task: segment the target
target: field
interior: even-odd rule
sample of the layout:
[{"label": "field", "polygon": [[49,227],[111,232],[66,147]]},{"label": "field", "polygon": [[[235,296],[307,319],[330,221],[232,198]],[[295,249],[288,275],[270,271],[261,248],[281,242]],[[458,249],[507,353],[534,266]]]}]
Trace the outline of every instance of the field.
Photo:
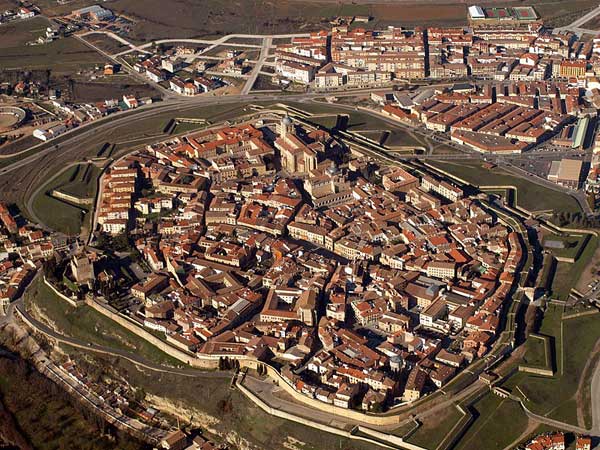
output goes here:
[{"label": "field", "polygon": [[[129,37],[137,41],[149,41],[161,38],[191,38],[211,37],[235,33],[258,34],[271,34],[289,32],[305,32],[329,27],[328,20],[336,16],[371,15],[374,19],[367,24],[359,24],[370,28],[391,25],[413,26],[417,25],[460,26],[467,24],[466,4],[448,0],[380,2],[374,1],[364,5],[350,0],[340,1],[314,0],[285,0],[277,1],[261,0],[221,2],[217,0],[205,0],[201,2],[182,0],[168,2],[169,14],[164,14],[165,0],[146,0],[142,9],[136,0],[115,0],[109,4],[109,8],[135,21],[134,29]],[[530,3],[547,23],[554,26],[560,26],[569,23],[586,11],[598,5],[595,0],[572,0],[568,2],[552,0],[539,0]],[[61,5],[54,0],[40,0],[36,2],[47,15],[62,15],[97,2],[91,0],[73,0]],[[522,5],[520,1],[500,1],[482,0],[479,4],[499,6]]]},{"label": "field", "polygon": [[[514,374],[502,385],[518,396],[523,392],[525,403],[533,412],[572,424],[577,424],[577,405],[576,398],[578,386],[584,371],[585,364],[591,354],[596,342],[600,337],[600,331],[597,326],[598,320],[598,315],[586,316],[562,320],[563,307],[549,304],[545,313],[539,333],[549,337],[553,343],[554,352],[553,356],[556,372],[553,377],[541,377],[520,372]],[[590,405],[581,405],[586,410]]]},{"label": "field", "polygon": [[169,5],[169,14],[164,14],[164,2],[160,0],[145,0],[143,9],[139,9],[139,3],[134,0],[118,0],[111,3],[111,9],[123,14],[136,22],[130,37],[137,41],[148,41],[165,37],[174,38],[213,37],[231,33],[262,34],[270,34],[320,28],[320,16],[303,5],[292,1],[283,1],[273,2],[262,0],[222,2],[218,0],[206,0],[202,2],[195,2],[188,0],[173,2]]},{"label": "field", "polygon": [[129,48],[129,47],[113,38],[104,34],[100,33],[93,33],[87,35],[83,37],[85,40],[101,50],[109,54],[115,54],[120,52]]},{"label": "field", "polygon": [[580,208],[575,199],[566,194],[531,182],[525,179],[514,175],[500,168],[488,169],[483,168],[480,161],[466,161],[445,161],[431,162],[432,165],[461,178],[475,186],[488,185],[511,185],[517,187],[517,204],[522,207],[531,211],[541,211],[552,210],[556,212],[580,212]]},{"label": "field", "polygon": [[0,10],[3,11],[9,9],[13,9],[17,7],[18,7],[19,2],[16,0],[0,0]]},{"label": "field", "polygon": [[69,194],[81,197],[94,197],[96,190],[96,181],[100,171],[96,167],[78,165],[64,171],[57,177],[50,180],[38,193],[32,200],[31,204],[33,214],[45,224],[55,230],[61,231],[70,235],[75,235],[79,233],[89,213],[87,208],[83,206],[76,206],[52,196],[51,191],[57,189]]},{"label": "field", "polygon": [[467,450],[475,448],[483,448],[491,450],[501,450],[508,446],[524,432],[527,426],[527,417],[517,402],[507,399],[503,399],[491,393],[489,393],[472,406],[478,414],[477,418],[469,427],[463,437],[455,448],[458,450]]},{"label": "field", "polygon": [[598,2],[594,0],[570,0],[567,2],[551,0],[540,0],[531,3],[547,24],[551,26],[564,26],[569,24],[586,13],[588,11],[598,6]]},{"label": "field", "polygon": [[123,95],[133,95],[137,98],[142,98],[146,97],[159,98],[160,94],[152,85],[141,84],[128,76],[123,77],[115,77],[109,78],[102,82],[88,82],[75,80],[73,86],[73,91],[72,100],[78,102],[96,102],[108,99],[122,99]]},{"label": "field", "polygon": [[588,241],[580,256],[575,263],[558,262],[552,286],[552,297],[563,300],[567,299],[572,288],[575,287],[579,279],[591,260],[598,247],[598,237],[591,237]]},{"label": "field", "polygon": [[548,368],[552,368],[552,355],[554,350],[552,345],[548,345],[548,349],[546,349],[546,340],[542,336],[530,335],[525,342],[525,354],[523,358],[523,361],[527,366]]},{"label": "field", "polygon": [[[13,47],[23,46],[28,42],[36,40],[40,36],[44,35],[46,28],[49,24],[49,21],[43,17],[36,17],[32,19],[15,21],[10,23],[0,25],[0,49],[5,49]],[[0,11],[4,11],[7,8],[0,7]]]},{"label": "field", "polygon": [[83,69],[93,67],[99,64],[103,64],[105,61],[101,55],[73,37],[68,37],[48,44],[32,46],[15,46],[4,48],[0,52],[0,69],[46,69],[51,70],[53,74],[66,73],[73,73]]},{"label": "field", "polygon": [[162,352],[146,341],[120,326],[110,319],[104,316],[87,306],[75,308],[69,305],[52,291],[39,276],[25,294],[26,305],[35,316],[37,311],[41,312],[39,320],[48,322],[54,329],[69,336],[79,339],[84,342],[92,342],[101,345],[131,352],[158,363],[177,366],[181,363]]},{"label": "field", "polygon": [[[143,10],[135,0],[115,0],[109,4],[109,8],[135,21],[135,25],[129,37],[137,41],[149,41],[161,38],[204,38],[236,33],[253,34],[271,34],[293,32],[303,32],[327,28],[329,19],[342,15],[372,15],[374,20],[361,26],[375,27],[393,25],[466,25],[466,5],[443,4],[421,5],[414,1],[409,6],[400,2],[362,5],[349,2],[345,4],[339,2],[296,0],[283,0],[275,2],[267,0],[236,0],[229,2],[222,2],[218,0],[206,0],[202,2],[183,0],[169,2],[169,14],[164,14],[164,0],[145,0]],[[65,14],[83,6],[96,3],[91,0],[75,0],[63,5],[57,4],[55,0],[41,0],[37,3],[48,15]]]},{"label": "field", "polygon": [[406,440],[411,443],[425,448],[432,449],[436,448],[450,431],[463,417],[456,407],[448,407],[447,409],[434,417],[424,418],[422,425],[412,434]]},{"label": "field", "polygon": [[42,191],[33,201],[32,207],[37,217],[46,225],[54,230],[59,231],[71,236],[75,236],[79,234],[82,227],[87,218],[88,213],[86,209],[78,207],[64,201],[55,198]]},{"label": "field", "polygon": [[100,169],[92,164],[88,164],[77,165],[64,172],[64,174],[56,179],[55,180],[57,189],[68,194],[81,198],[92,198],[96,195],[97,185],[96,180],[100,174]]},{"label": "field", "polygon": [[570,236],[549,235],[544,238],[544,246],[547,241],[559,241],[564,243],[564,248],[553,248],[547,247],[555,256],[559,257],[575,259],[579,257],[582,250],[588,242],[588,236]]}]

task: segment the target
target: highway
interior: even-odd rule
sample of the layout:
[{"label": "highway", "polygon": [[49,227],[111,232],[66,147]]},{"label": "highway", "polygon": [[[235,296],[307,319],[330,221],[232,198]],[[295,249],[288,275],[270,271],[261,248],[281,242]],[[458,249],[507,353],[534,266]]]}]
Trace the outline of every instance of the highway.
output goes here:
[{"label": "highway", "polygon": [[[129,124],[133,126],[136,122],[152,118],[158,114],[170,112],[185,116],[185,111],[213,104],[222,105],[226,104],[249,103],[253,101],[271,101],[275,102],[284,100],[301,101],[319,96],[321,94],[306,94],[234,95],[221,97],[211,96],[186,97],[168,100],[143,106],[137,109],[119,112],[71,130],[57,139],[59,141],[51,141],[34,146],[30,150],[40,149],[35,153],[25,157],[0,169],[0,175],[5,175],[15,170],[28,165],[45,156],[52,153],[64,154],[72,151],[74,147],[84,139],[102,131],[108,131],[117,126]],[[9,159],[15,158],[12,154]]]}]

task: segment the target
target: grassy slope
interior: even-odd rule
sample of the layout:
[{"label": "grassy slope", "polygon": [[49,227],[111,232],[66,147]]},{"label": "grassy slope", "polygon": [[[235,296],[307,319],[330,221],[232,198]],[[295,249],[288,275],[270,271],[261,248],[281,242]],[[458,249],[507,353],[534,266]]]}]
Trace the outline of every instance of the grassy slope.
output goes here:
[{"label": "grassy slope", "polygon": [[[540,333],[551,337],[554,343],[555,353],[555,365],[558,371],[553,378],[540,377],[523,373],[517,373],[509,378],[503,385],[515,393],[519,394],[517,387],[527,396],[526,404],[528,408],[537,413],[570,423],[576,424],[576,403],[574,397],[587,359],[596,342],[600,337],[600,330],[597,315],[583,317],[562,321],[562,307],[554,305],[549,305],[542,322]],[[561,322],[563,322],[563,332],[561,335]]]},{"label": "grassy slope", "polygon": [[427,418],[422,424],[407,440],[408,442],[428,449],[432,449],[437,447],[447,434],[458,422],[462,417],[461,413],[454,407],[450,407],[435,417]]},{"label": "grassy slope", "polygon": [[517,202],[520,206],[532,211],[549,210],[571,212],[580,212],[580,209],[575,199],[566,194],[538,185],[518,176],[509,173],[499,168],[495,168],[491,170],[486,169],[481,166],[481,162],[466,161],[444,161],[432,162],[432,165],[451,173],[476,186],[485,185],[513,185],[517,187],[518,191]]},{"label": "grassy slope", "polygon": [[476,448],[484,448],[490,450],[502,450],[517,438],[525,430],[527,423],[527,419],[519,404],[511,400],[501,398],[491,393],[490,393],[474,404],[479,416],[469,428],[457,446],[456,450],[468,450]]},{"label": "grassy slope", "polygon": [[530,366],[541,367],[547,367],[546,360],[546,352],[545,343],[543,339],[538,337],[534,337],[530,336],[525,343],[526,351],[522,362]]},{"label": "grassy slope", "polygon": [[552,285],[552,296],[563,300],[567,299],[571,290],[577,283],[583,272],[591,260],[598,246],[598,238],[593,236],[589,240],[585,248],[574,264],[558,262]]},{"label": "grassy slope", "polygon": [[42,222],[51,228],[65,233],[71,235],[78,234],[83,224],[88,209],[76,206],[50,196],[49,192],[65,184],[69,184],[71,176],[77,168],[75,167],[66,171],[43,186],[38,195],[33,199],[32,206],[33,211]]},{"label": "grassy slope", "polygon": [[234,433],[261,449],[270,450],[278,450],[286,448],[285,441],[297,439],[305,445],[297,444],[297,448],[305,450],[341,449],[352,450],[376,450],[380,448],[333,435],[305,426],[268,415],[249,401],[239,391],[230,389],[228,380],[205,378],[190,378],[167,373],[158,374],[140,370],[128,362],[122,360],[101,358],[97,360],[101,365],[114,369],[132,385],[143,388],[147,395],[168,399],[183,411],[192,410],[199,413],[192,413],[197,420],[213,423],[210,418],[199,418],[198,414],[206,414],[219,420],[219,423],[210,427],[222,434]]},{"label": "grassy slope", "polygon": [[45,285],[40,276],[27,292],[25,297],[27,304],[39,308],[54,328],[67,335],[80,339],[85,342],[90,342],[132,352],[155,362],[172,365],[181,365],[181,363],[160,351],[154,346],[87,306],[82,306],[78,308],[73,308],[57,296]]}]

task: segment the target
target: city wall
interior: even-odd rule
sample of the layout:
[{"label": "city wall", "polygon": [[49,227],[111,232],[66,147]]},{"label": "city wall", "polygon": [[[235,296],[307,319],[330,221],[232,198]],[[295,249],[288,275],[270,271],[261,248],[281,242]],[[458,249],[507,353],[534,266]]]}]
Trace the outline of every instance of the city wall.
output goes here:
[{"label": "city wall", "polygon": [[543,368],[524,365],[519,365],[518,368],[519,372],[523,372],[537,375],[547,377],[553,377],[554,373],[555,372],[551,369]]},{"label": "city wall", "polygon": [[160,350],[172,357],[180,361],[193,367],[208,369],[214,369],[218,368],[219,362],[219,357],[198,359],[195,355],[189,354],[172,346],[154,335],[121,314],[110,310],[92,299],[84,302],[89,306],[101,314],[109,318],[136,335],[152,344]]},{"label": "city wall", "polygon": [[[295,400],[318,410],[359,422],[377,426],[386,426],[399,424],[399,415],[373,415],[350,409],[339,407],[310,397],[296,390],[275,368],[263,363],[267,370],[267,375],[277,382],[278,386],[281,388]],[[254,368],[246,361],[240,361],[242,367],[247,367]],[[254,361],[254,367],[258,364]]]},{"label": "city wall", "polygon": [[91,205],[95,199],[91,198],[84,198],[69,194],[56,189],[50,192],[52,196],[65,201],[78,205]]},{"label": "city wall", "polygon": [[[176,348],[152,334],[130,319],[117,312],[113,312],[106,307],[93,300],[86,300],[86,304],[105,316],[113,320],[123,327],[155,346],[168,355],[190,366],[203,369],[218,369],[220,357],[238,360],[240,364],[240,368],[257,369],[259,362],[253,358],[242,355],[192,355]],[[260,364],[266,367],[268,376],[272,379],[287,393],[297,401],[312,407],[338,416],[367,424],[378,426],[394,425],[399,423],[398,415],[373,415],[350,409],[342,408],[310,397],[298,391],[272,366],[261,362]]]},{"label": "city wall", "polygon": [[68,297],[54,287],[54,285],[48,281],[47,280],[45,276],[43,278],[44,283],[58,296],[69,304],[74,307],[78,307],[84,304],[85,303],[81,300],[75,299]]},{"label": "city wall", "polygon": [[[358,440],[383,447],[392,449],[398,447],[409,450],[426,450],[421,447],[406,442],[400,437],[358,426],[357,430],[362,433],[371,436],[374,440],[360,436],[355,435],[348,431],[343,430],[320,423],[291,414],[272,407],[264,402],[242,384],[238,382],[236,385],[240,390],[246,396],[259,407],[269,414],[307,426],[351,439]],[[384,441],[392,444],[394,446],[383,444]]]}]

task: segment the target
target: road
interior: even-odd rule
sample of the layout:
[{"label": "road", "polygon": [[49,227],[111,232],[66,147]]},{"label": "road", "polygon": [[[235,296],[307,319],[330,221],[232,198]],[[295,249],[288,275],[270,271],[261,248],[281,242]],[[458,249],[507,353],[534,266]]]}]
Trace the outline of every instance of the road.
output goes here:
[{"label": "road", "polygon": [[84,37],[89,35],[98,34],[102,34],[115,40],[124,45],[130,47],[130,51],[137,51],[143,53],[149,54],[151,53],[142,48],[135,45],[129,41],[118,35],[112,32],[103,30],[96,31],[90,31],[78,34],[77,37]]},{"label": "road", "polygon": [[[267,38],[274,39],[284,39],[296,37],[309,37],[310,33],[292,33],[288,34],[276,34],[272,35],[252,34],[234,34],[226,35],[216,40],[194,39],[163,39],[136,46],[122,38],[116,39],[120,42],[131,47],[130,49],[113,55],[115,57],[122,56],[134,51],[143,51],[151,46],[159,44],[182,43],[209,45],[199,53],[206,53],[215,48],[222,45],[237,47],[253,47],[253,44],[228,43],[229,40],[236,39],[256,39],[258,40]],[[112,33],[103,32],[112,38]],[[257,44],[256,48],[260,47]]]},{"label": "road", "polygon": [[5,316],[0,316],[0,326],[13,320],[17,311],[21,316],[26,318],[28,322],[32,324],[36,331],[61,343],[67,344],[73,347],[96,353],[122,358],[143,368],[157,372],[178,375],[188,377],[196,377],[216,379],[231,379],[231,373],[220,371],[211,371],[189,368],[180,368],[162,365],[154,362],[135,353],[120,349],[99,345],[61,334],[36,319],[26,310],[23,298],[19,299],[11,303]]},{"label": "road", "polygon": [[[440,160],[483,159],[484,156],[498,165],[518,174],[527,180],[531,182],[556,191],[565,193],[573,197],[578,203],[587,216],[591,216],[593,213],[583,192],[563,187],[538,176],[534,176],[518,167],[507,162],[500,156],[492,154],[483,154],[469,149],[452,142],[449,139],[440,141],[463,152],[453,155],[425,155],[419,156],[409,155],[404,159],[436,159]],[[334,106],[340,110],[351,112],[359,110],[361,112],[377,118],[395,127],[420,134],[426,137],[430,137],[434,134],[429,130],[408,126],[397,121],[370,108],[362,107],[357,107],[336,103]],[[548,157],[556,157],[557,153],[551,153],[545,152]],[[539,153],[535,153],[539,157],[543,156]],[[402,155],[397,157],[402,160]],[[321,102],[315,101],[315,103],[323,103]]]},{"label": "road", "polygon": [[592,429],[595,431],[596,435],[600,435],[600,361],[597,361],[596,366],[594,370],[594,374],[592,378],[591,387],[591,396],[590,394],[592,405]]},{"label": "road", "polygon": [[600,31],[596,30],[590,30],[583,28],[583,25],[590,21],[600,14],[600,5],[581,17],[577,19],[567,26],[556,28],[552,31],[555,33],[570,31],[576,34],[580,35],[585,33],[594,34],[600,34]]},{"label": "road", "polygon": [[269,37],[264,37],[259,58],[252,70],[250,76],[246,82],[241,92],[242,95],[248,95],[248,94],[254,85],[262,69],[263,64],[268,57],[272,43],[272,39],[269,35]]}]

